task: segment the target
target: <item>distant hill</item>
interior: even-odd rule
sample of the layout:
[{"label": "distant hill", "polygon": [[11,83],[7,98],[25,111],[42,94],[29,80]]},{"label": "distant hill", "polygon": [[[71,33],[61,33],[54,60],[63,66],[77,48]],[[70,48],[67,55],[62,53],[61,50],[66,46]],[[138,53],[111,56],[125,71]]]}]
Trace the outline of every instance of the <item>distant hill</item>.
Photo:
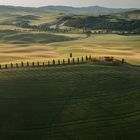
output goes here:
[{"label": "distant hill", "polygon": [[135,19],[140,20],[140,10],[135,10],[133,11],[129,11],[118,14],[118,15],[122,15],[121,16],[126,18],[126,19],[130,18],[128,19]]},{"label": "distant hill", "polygon": [[128,9],[116,8],[107,8],[98,6],[82,7],[78,8],[76,7],[60,6],[49,6],[34,8],[36,7],[23,7],[9,6],[5,6],[1,5],[0,8],[0,13],[3,12],[7,13],[8,12],[34,12],[32,13],[37,12],[43,12],[60,13],[67,13],[80,14],[87,13],[85,14],[100,13],[98,14],[107,13],[105,14],[117,13],[130,11],[137,10],[137,9],[132,8]]},{"label": "distant hill", "polygon": [[92,15],[80,15],[78,16],[76,15],[69,19],[65,21],[64,25],[69,27],[80,28],[78,29],[83,29],[83,31],[88,30],[107,30],[109,33],[110,29],[112,31],[126,31],[134,33],[140,33],[140,14],[136,14],[138,11],[135,14],[135,11],[131,12],[127,12],[114,14],[106,15],[100,15],[96,16]]},{"label": "distant hill", "polygon": [[78,8],[63,6],[48,6],[44,7],[42,7],[38,8],[42,11],[42,10],[48,12],[64,12],[77,14],[75,13],[79,14],[78,13],[80,14],[85,13],[108,13],[106,14],[113,13],[123,12],[135,10],[137,9],[130,9],[114,8],[108,8],[97,6],[84,7]]},{"label": "distant hill", "polygon": [[129,14],[140,14],[140,10],[135,10],[127,12]]},{"label": "distant hill", "polygon": [[0,13],[4,13],[15,12],[13,13],[20,12],[35,12],[36,10],[36,8],[23,7],[11,6],[6,6],[0,5]]}]

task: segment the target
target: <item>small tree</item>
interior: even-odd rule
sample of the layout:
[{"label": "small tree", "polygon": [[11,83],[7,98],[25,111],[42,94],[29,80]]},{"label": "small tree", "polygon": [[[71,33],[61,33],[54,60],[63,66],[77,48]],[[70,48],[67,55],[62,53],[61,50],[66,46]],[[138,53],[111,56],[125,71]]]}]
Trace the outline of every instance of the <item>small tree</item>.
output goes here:
[{"label": "small tree", "polygon": [[73,57],[73,62],[74,64],[75,60]]},{"label": "small tree", "polygon": [[70,53],[70,58],[72,58],[72,53]]},{"label": "small tree", "polygon": [[80,61],[78,57],[77,60],[78,64]]},{"label": "small tree", "polygon": [[68,57],[68,63],[70,63],[70,59]]},{"label": "small tree", "polygon": [[84,59],[82,56],[82,59],[81,57],[83,63]]},{"label": "small tree", "polygon": [[122,59],[122,63],[123,65],[125,61],[123,57]]},{"label": "small tree", "polygon": [[18,63],[16,63],[16,68],[18,68]]},{"label": "small tree", "polygon": [[34,62],[32,62],[32,66],[34,67]]},{"label": "small tree", "polygon": [[37,63],[38,67],[40,65],[38,61]]},{"label": "small tree", "polygon": [[21,61],[21,67],[25,66],[24,65],[23,61],[22,63]]},{"label": "small tree", "polygon": [[5,68],[7,69],[7,64],[5,64]]},{"label": "small tree", "polygon": [[87,38],[91,36],[91,31],[89,31],[85,32],[85,33],[87,37]]},{"label": "small tree", "polygon": [[53,64],[55,64],[55,60],[53,58]]},{"label": "small tree", "polygon": [[65,64],[65,60],[63,58],[63,64]]},{"label": "small tree", "polygon": [[60,60],[58,60],[58,64],[60,64]]},{"label": "small tree", "polygon": [[27,67],[29,67],[29,62],[27,62]]},{"label": "small tree", "polygon": [[13,64],[11,62],[11,68],[13,68]]}]

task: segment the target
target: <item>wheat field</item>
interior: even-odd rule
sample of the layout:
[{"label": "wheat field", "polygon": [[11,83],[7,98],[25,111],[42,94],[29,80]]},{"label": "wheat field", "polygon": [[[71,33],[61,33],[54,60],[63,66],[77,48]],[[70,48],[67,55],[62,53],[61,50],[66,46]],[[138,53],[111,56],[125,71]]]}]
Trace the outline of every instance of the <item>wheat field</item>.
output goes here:
[{"label": "wheat field", "polygon": [[[83,34],[63,34],[49,33],[43,33],[43,38],[41,38],[42,36],[38,35],[38,34],[42,34],[40,33],[30,33],[31,36],[35,34],[37,34],[35,37],[36,41],[37,39],[40,41],[36,42],[32,41],[33,37],[31,41],[27,39],[31,39],[30,38],[26,38],[26,42],[13,42],[15,43],[7,42],[10,40],[3,41],[3,38],[1,38],[0,43],[0,63],[20,62],[21,61],[33,61],[40,60],[64,58],[68,58],[70,52],[73,53],[73,57],[78,57],[82,56],[89,55],[89,54],[95,57],[104,56],[113,56],[118,59],[124,58],[127,62],[134,64],[140,64],[140,36],[125,36],[112,34],[102,35],[92,35],[92,36],[88,38]],[[54,34],[55,36],[56,34],[60,38],[58,43],[57,40],[54,43],[53,41],[49,43],[46,39],[50,34],[53,35],[48,39],[52,39]],[[7,37],[13,41],[13,33],[11,36],[6,35],[6,38]],[[22,38],[26,37],[28,33],[22,33]],[[15,40],[18,40],[18,35],[16,35]],[[68,38],[68,40],[65,40],[64,37]],[[73,39],[69,41],[69,38]],[[21,33],[17,33],[15,34],[19,34]],[[30,41],[30,43],[28,42],[27,41]],[[42,43],[39,42],[44,42]]]}]

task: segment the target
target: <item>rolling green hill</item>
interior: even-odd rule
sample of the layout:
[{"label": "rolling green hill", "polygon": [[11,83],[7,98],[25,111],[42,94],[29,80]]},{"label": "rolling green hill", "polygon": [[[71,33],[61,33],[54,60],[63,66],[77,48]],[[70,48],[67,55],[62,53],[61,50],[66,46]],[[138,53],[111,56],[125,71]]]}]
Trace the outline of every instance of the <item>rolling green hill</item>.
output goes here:
[{"label": "rolling green hill", "polygon": [[140,20],[138,19],[133,19],[129,18],[128,14],[126,12],[124,15],[123,13],[121,17],[117,15],[118,16],[112,15],[107,15],[91,16],[84,15],[82,16],[74,16],[66,21],[64,24],[66,26],[78,28],[83,28],[95,30],[110,30],[108,31],[112,30],[125,31],[133,31],[139,33],[140,25]]},{"label": "rolling green hill", "polygon": [[140,21],[140,10],[133,10],[135,11],[123,12],[125,13],[115,14],[117,15],[123,17],[121,18],[132,19],[139,19]]},{"label": "rolling green hill", "polygon": [[39,43],[42,44],[58,42],[65,41],[75,40],[77,38],[68,37],[61,35],[55,35],[47,33],[35,33],[29,32],[25,31],[27,32],[22,32],[11,30],[0,30],[0,42],[2,43],[17,44],[33,44],[31,43],[35,44]]},{"label": "rolling green hill", "polygon": [[140,138],[140,68],[127,65],[120,65],[116,66],[108,65],[96,65],[88,62],[87,64],[63,66],[58,66],[42,68],[28,69],[8,70],[0,71],[0,139],[3,140],[73,140],[139,140]]}]

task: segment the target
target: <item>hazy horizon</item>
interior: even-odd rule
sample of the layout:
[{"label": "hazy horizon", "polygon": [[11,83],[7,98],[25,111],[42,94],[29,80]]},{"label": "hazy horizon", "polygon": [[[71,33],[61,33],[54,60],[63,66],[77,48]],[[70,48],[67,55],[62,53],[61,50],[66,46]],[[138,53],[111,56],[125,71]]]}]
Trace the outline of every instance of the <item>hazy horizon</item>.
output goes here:
[{"label": "hazy horizon", "polygon": [[115,1],[117,0],[81,0],[83,1],[79,0],[75,1],[76,0],[54,0],[56,1],[49,0],[45,1],[47,0],[39,0],[41,1],[36,0],[32,1],[26,0],[22,1],[16,0],[4,0],[6,1],[0,0],[0,5],[5,5],[16,6],[33,7],[50,6],[48,5],[55,6],[66,6],[79,7],[96,6],[96,5],[104,7],[113,8],[140,8],[140,0],[123,0],[123,3],[121,0]]}]

